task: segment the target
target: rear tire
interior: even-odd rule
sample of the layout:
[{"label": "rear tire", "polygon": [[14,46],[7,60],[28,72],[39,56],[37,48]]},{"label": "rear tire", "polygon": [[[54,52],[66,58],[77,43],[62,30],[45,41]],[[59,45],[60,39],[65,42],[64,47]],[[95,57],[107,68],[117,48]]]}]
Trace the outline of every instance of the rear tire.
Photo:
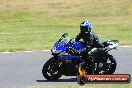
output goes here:
[{"label": "rear tire", "polygon": [[113,74],[115,72],[117,64],[116,60],[112,55],[108,55],[109,59],[112,63],[112,65],[108,73],[109,74]]},{"label": "rear tire", "polygon": [[54,57],[50,58],[44,65],[42,71],[43,76],[49,81],[51,81],[59,79],[62,75],[60,71],[59,70],[59,62],[57,60],[56,61]]},{"label": "rear tire", "polygon": [[[115,58],[111,55],[108,54],[105,58],[105,60],[107,61],[103,62],[103,67],[98,68],[98,66],[94,73],[95,74],[113,74],[115,72],[117,64]],[[110,61],[110,63],[107,62]]]}]

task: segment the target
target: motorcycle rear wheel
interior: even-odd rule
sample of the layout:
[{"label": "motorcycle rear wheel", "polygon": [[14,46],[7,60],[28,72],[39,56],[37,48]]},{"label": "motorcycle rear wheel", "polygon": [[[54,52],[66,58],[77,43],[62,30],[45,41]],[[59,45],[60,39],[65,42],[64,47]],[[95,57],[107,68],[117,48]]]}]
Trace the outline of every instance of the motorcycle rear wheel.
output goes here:
[{"label": "motorcycle rear wheel", "polygon": [[[111,55],[108,54],[105,58],[107,60],[102,64],[104,65],[100,68],[97,68],[94,73],[97,74],[113,74],[115,72],[117,64],[115,58]],[[108,63],[108,61],[109,61],[109,62]]]}]

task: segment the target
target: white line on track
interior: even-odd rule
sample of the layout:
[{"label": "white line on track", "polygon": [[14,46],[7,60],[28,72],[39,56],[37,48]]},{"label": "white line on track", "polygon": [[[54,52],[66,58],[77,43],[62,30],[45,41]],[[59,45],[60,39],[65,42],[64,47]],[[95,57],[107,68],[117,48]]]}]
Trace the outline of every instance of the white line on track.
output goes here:
[{"label": "white line on track", "polygon": [[[30,52],[28,53],[33,52],[37,52],[35,51],[18,51],[17,54],[19,52],[21,53],[28,52],[26,53]],[[127,48],[132,47],[132,46],[118,46],[121,47],[126,47]],[[0,52],[1,53],[16,53],[14,52]],[[36,50],[39,51],[52,51],[50,50]]]},{"label": "white line on track", "polygon": [[132,47],[132,46],[118,46],[121,47]]}]

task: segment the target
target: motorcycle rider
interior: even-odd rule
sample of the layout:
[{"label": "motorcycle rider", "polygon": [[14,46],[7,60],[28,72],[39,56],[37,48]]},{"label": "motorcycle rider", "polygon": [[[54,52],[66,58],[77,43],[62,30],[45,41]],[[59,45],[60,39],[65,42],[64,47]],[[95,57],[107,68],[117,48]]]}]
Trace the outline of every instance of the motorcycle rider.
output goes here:
[{"label": "motorcycle rider", "polygon": [[92,66],[93,67],[92,72],[96,69],[94,69],[95,66],[94,61],[93,54],[99,53],[104,47],[104,46],[100,41],[98,37],[99,36],[95,36],[97,35],[93,32],[92,28],[92,24],[89,20],[85,20],[81,22],[80,27],[80,33],[76,36],[75,41],[79,41],[81,38],[86,46],[86,50],[80,52],[80,56],[81,54],[83,58],[84,58],[85,62],[90,62]]}]

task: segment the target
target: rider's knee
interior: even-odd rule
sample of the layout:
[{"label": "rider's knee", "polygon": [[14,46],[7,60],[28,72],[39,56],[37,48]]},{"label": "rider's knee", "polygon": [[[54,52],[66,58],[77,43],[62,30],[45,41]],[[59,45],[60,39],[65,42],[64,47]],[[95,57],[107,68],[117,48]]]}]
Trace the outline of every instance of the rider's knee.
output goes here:
[{"label": "rider's knee", "polygon": [[99,51],[98,50],[97,48],[92,48],[94,49],[90,49],[92,50],[88,52],[88,56],[89,54],[90,56]]}]

